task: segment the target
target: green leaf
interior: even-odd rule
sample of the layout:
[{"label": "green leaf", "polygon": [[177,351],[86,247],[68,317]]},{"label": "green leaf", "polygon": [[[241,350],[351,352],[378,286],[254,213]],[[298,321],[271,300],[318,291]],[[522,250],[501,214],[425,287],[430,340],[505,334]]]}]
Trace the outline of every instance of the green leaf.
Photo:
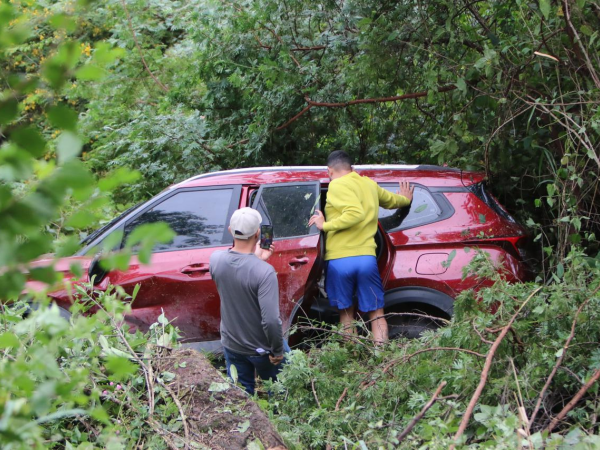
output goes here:
[{"label": "green leaf", "polygon": [[467,85],[464,79],[465,78],[459,78],[456,83],[457,88],[464,94],[468,93],[467,92]]},{"label": "green leaf", "polygon": [[129,249],[139,244],[138,253],[139,261],[145,264],[149,263],[153,247],[158,243],[168,243],[175,237],[175,233],[171,229],[166,222],[158,222],[150,224],[144,224],[135,228],[132,233],[128,236],[126,245]]},{"label": "green leaf", "polygon": [[486,222],[486,217],[485,215],[480,213],[479,216],[479,221],[481,224],[485,224]]},{"label": "green leaf", "polygon": [[558,277],[558,278],[562,279],[564,275],[564,270],[565,272],[564,266],[562,263],[558,263],[557,268],[556,274]]},{"label": "green leaf", "polygon": [[427,210],[427,204],[422,204],[424,205],[421,205],[413,211],[415,212],[413,213],[419,213],[425,210],[426,208]]},{"label": "green leaf", "polygon": [[232,364],[231,363],[229,372],[234,384],[236,384],[238,380],[238,373],[237,369],[235,365]]},{"label": "green leaf", "polygon": [[90,416],[95,419],[105,424],[106,425],[110,425],[110,418],[108,414],[104,408],[100,406],[99,406],[91,410],[90,412]]},{"label": "green leaf", "polygon": [[58,159],[60,164],[64,164],[66,162],[71,160],[79,155],[81,151],[83,144],[81,140],[78,136],[71,132],[65,131],[60,136],[58,140],[56,148],[57,148]]},{"label": "green leaf", "polygon": [[35,280],[40,281],[47,284],[51,284],[55,282],[57,278],[57,274],[52,266],[42,267],[32,268],[30,271],[30,276]]},{"label": "green leaf", "polygon": [[551,7],[550,0],[540,0],[539,3],[539,7],[546,21],[548,19],[550,15]]},{"label": "green leaf", "polygon": [[106,367],[114,376],[118,380],[122,380],[138,372],[139,367],[135,364],[130,361],[129,358],[113,355],[109,355],[106,360]]},{"label": "green leaf", "polygon": [[20,342],[16,335],[10,332],[6,332],[0,335],[0,349],[13,348],[19,347],[20,343]]},{"label": "green leaf", "polygon": [[78,114],[74,110],[67,106],[63,104],[59,104],[49,109],[48,114],[48,118],[51,124],[56,128],[74,131],[76,127],[78,118]]},{"label": "green leaf", "polygon": [[94,223],[97,217],[90,211],[86,209],[81,209],[73,214],[67,221],[65,225],[70,227],[79,228],[81,229]]},{"label": "green leaf", "polygon": [[17,100],[13,98],[8,99],[0,102],[0,125],[8,124],[17,117],[18,111],[18,104]]},{"label": "green leaf", "polygon": [[101,79],[106,75],[106,71],[102,68],[93,64],[87,64],[76,71],[75,75],[76,75],[77,79],[84,81],[96,81]]},{"label": "green leaf", "polygon": [[158,323],[163,325],[167,325],[169,324],[169,320],[165,317],[164,310],[159,316],[157,319]]},{"label": "green leaf", "polygon": [[95,62],[101,66],[104,66],[113,62],[117,59],[125,55],[125,49],[118,47],[112,47],[109,43],[103,42],[98,42],[95,47],[93,58]]},{"label": "green leaf", "polygon": [[46,145],[46,141],[36,129],[32,127],[27,127],[18,129],[10,135],[11,140],[34,157],[39,157],[43,155]]},{"label": "green leaf", "polygon": [[457,253],[456,250],[452,250],[448,256],[447,260],[441,263],[442,267],[446,268],[450,267],[451,263],[455,257]]},{"label": "green leaf", "polygon": [[56,29],[64,29],[68,32],[73,32],[76,28],[76,21],[71,17],[63,13],[60,13],[55,15],[50,18],[49,22],[52,27]]},{"label": "green leaf", "polygon": [[212,382],[209,387],[208,391],[211,392],[223,392],[229,389],[232,386],[228,383],[224,382]]},{"label": "green leaf", "polygon": [[249,443],[246,448],[248,450],[265,450],[265,448],[261,441],[257,438]]},{"label": "green leaf", "polygon": [[140,172],[123,167],[109,174],[98,182],[98,186],[101,191],[106,192],[111,192],[120,185],[129,184],[133,183],[138,180],[141,176]]},{"label": "green leaf", "polygon": [[590,26],[583,24],[580,29],[582,33],[583,34],[589,37],[592,36],[593,32],[594,32],[592,28]]},{"label": "green leaf", "polygon": [[248,429],[250,426],[250,422],[251,421],[247,420],[243,422],[238,424],[237,431],[240,433],[245,433]]}]

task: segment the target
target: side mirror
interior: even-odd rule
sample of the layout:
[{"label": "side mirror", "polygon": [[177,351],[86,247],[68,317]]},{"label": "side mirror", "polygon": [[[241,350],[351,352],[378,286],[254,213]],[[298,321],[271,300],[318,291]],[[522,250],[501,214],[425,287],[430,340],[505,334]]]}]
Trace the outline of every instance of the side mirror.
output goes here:
[{"label": "side mirror", "polygon": [[97,285],[101,283],[108,273],[108,270],[104,269],[100,264],[101,260],[101,254],[99,253],[94,256],[88,268],[88,279],[91,281],[93,277],[93,284]]}]

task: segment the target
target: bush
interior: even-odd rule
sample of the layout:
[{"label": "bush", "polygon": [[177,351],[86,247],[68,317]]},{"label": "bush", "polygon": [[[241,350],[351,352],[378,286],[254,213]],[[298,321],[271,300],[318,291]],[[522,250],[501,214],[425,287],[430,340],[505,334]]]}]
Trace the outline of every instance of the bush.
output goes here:
[{"label": "bush", "polygon": [[[508,284],[498,276],[493,286],[475,292],[465,292],[456,301],[454,318],[450,326],[425,333],[420,339],[393,341],[383,347],[375,347],[368,338],[357,338],[347,342],[336,333],[321,346],[313,346],[307,354],[295,350],[275,386],[283,395],[271,406],[280,412],[274,418],[280,431],[293,448],[320,448],[352,445],[356,448],[446,448],[450,446],[485,367],[486,356],[514,314],[516,319],[495,352],[484,387],[466,431],[457,442],[473,448],[556,448],[580,443],[581,448],[591,448],[600,444],[597,427],[600,398],[595,384],[587,391],[565,418],[553,427],[551,422],[590,378],[600,370],[600,321],[599,270],[586,265],[583,256],[572,252],[562,282],[548,285],[526,284]],[[401,433],[428,402],[441,383],[445,383],[440,395],[411,432],[400,440]],[[544,392],[540,394],[554,367],[558,367]],[[492,273],[483,265],[476,270],[479,274]],[[565,346],[574,325],[575,332],[570,344]],[[538,411],[533,418],[539,396],[542,400]]]},{"label": "bush", "polygon": [[65,319],[56,305],[49,305],[43,301],[32,311],[28,303],[20,302],[3,306],[0,316],[0,348],[2,355],[0,362],[0,445],[3,449],[37,448],[126,448],[139,444],[147,448],[167,448],[162,435],[177,431],[181,425],[180,413],[165,383],[175,377],[169,372],[148,375],[153,370],[151,358],[157,358],[177,341],[177,333],[162,314],[146,335],[140,332],[130,333],[123,324],[123,316],[131,309],[122,290],[112,288],[92,293],[90,286],[74,286],[78,299],[72,310],[71,318]]}]

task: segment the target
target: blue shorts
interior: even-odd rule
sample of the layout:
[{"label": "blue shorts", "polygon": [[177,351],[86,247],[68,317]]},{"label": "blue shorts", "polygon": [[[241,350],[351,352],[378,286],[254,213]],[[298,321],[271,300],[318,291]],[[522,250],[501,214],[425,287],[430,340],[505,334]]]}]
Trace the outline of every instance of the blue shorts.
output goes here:
[{"label": "blue shorts", "polygon": [[359,310],[367,313],[384,307],[384,291],[375,256],[355,256],[329,260],[327,265],[326,282],[326,289],[330,305],[339,309],[346,309],[354,305],[353,297],[357,294]]}]

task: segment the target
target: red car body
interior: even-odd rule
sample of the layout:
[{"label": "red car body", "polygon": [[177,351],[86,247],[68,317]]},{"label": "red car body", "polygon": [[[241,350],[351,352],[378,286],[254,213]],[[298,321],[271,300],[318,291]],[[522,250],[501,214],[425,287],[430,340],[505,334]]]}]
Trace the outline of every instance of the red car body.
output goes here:
[{"label": "red car body", "polygon": [[[301,314],[325,314],[327,303],[322,289],[324,238],[315,227],[308,228],[307,222],[314,209],[324,209],[329,181],[325,167],[272,167],[241,169],[200,175],[170,187],[149,201],[128,211],[83,241],[83,247],[76,255],[59,260],[56,268],[70,278],[69,268],[74,261],[92,273],[95,268],[92,256],[111,233],[124,232],[125,236],[135,225],[160,220],[166,220],[178,234],[173,242],[156,248],[148,265],[140,264],[134,255],[126,271],[111,270],[97,284],[95,289],[106,289],[108,284],[119,285],[131,294],[138,283],[141,287],[126,321],[141,329],[147,329],[162,312],[180,328],[184,341],[203,342],[205,348],[213,348],[219,341],[220,307],[218,293],[208,271],[209,258],[212,252],[230,248],[232,240],[227,228],[232,212],[238,208],[248,206],[259,208],[265,223],[273,224],[275,252],[269,261],[277,271],[280,290],[280,311],[285,330]],[[386,311],[418,311],[444,318],[451,318],[454,298],[465,289],[477,288],[481,282],[471,277],[463,278],[463,268],[476,254],[468,248],[478,247],[503,266],[505,275],[511,282],[527,279],[527,265],[520,254],[527,232],[485,191],[483,174],[433,166],[382,165],[378,166],[355,166],[356,171],[373,179],[383,187],[395,191],[399,180],[407,180],[416,187],[413,204],[405,210],[381,212],[378,237],[378,263],[385,290]],[[49,294],[59,306],[67,311],[73,299],[65,289]],[[88,275],[81,282],[89,282]]]}]

